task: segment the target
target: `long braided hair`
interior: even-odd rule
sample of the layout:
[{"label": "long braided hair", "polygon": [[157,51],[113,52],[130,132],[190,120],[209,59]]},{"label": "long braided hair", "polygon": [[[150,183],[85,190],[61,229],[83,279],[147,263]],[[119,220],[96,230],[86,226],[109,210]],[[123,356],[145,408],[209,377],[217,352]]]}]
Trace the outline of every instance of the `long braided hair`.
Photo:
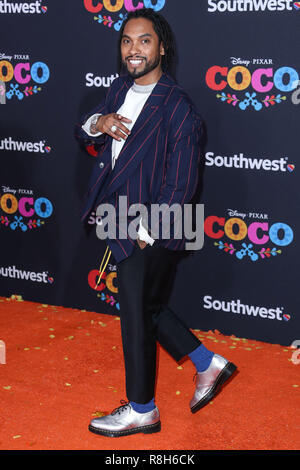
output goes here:
[{"label": "long braided hair", "polygon": [[156,12],[151,8],[142,8],[128,13],[128,14],[121,27],[119,35],[118,47],[118,51],[119,71],[122,71],[121,44],[124,29],[129,20],[133,19],[142,18],[148,19],[152,22],[154,30],[159,38],[159,43],[162,43],[164,47],[165,53],[162,57],[161,65],[163,72],[167,72],[172,73],[172,68],[174,64],[176,53],[175,39],[171,28],[169,24],[165,18],[160,14]]}]

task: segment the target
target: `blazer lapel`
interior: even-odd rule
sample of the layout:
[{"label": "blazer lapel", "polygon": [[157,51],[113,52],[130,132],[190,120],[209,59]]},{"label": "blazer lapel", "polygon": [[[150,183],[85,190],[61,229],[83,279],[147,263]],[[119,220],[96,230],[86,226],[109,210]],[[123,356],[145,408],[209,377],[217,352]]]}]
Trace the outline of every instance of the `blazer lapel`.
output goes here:
[{"label": "blazer lapel", "polygon": [[[163,119],[162,107],[174,84],[173,80],[163,73],[161,78],[153,90],[146,102],[140,114],[131,131],[131,133],[124,144],[116,162],[115,166],[111,173],[109,180],[103,189],[102,197],[109,196],[119,187],[123,184],[131,173],[133,173],[145,156],[144,150],[147,146],[147,142],[151,143],[151,138],[154,133],[161,123]],[[120,99],[116,99],[119,104],[124,91],[120,91]],[[121,103],[123,103],[125,95]],[[128,87],[129,82],[126,82]],[[130,85],[125,94],[131,86]]]}]

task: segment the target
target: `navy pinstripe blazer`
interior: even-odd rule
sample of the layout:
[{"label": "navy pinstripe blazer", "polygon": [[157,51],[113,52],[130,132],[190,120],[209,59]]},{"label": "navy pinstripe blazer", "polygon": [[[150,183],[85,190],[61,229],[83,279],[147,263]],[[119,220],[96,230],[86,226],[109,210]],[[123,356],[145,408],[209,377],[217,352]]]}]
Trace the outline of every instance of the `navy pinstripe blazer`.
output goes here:
[{"label": "navy pinstripe blazer", "polygon": [[[97,113],[106,114],[117,112],[124,101],[127,92],[134,82],[130,76],[120,77],[114,80],[103,102],[84,117],[76,126],[75,134],[78,140],[86,144],[96,143],[100,148],[90,180],[82,211],[81,221],[85,221],[91,211],[95,211],[100,203],[113,203],[118,213],[118,196],[127,196],[128,205],[138,203],[144,204],[150,209],[151,204],[166,204],[170,206],[175,203],[184,204],[190,202],[195,192],[198,180],[200,155],[200,140],[202,132],[202,121],[188,96],[169,75],[163,74],[149,97],[122,148],[113,170],[111,163],[111,154],[112,138],[106,134],[93,139],[82,130],[81,126],[91,115]],[[124,239],[118,235],[116,239],[106,239],[108,244],[117,262],[129,256],[137,242],[128,236]],[[171,250],[182,250],[186,241],[183,235],[179,240],[172,232],[171,239],[163,239],[161,227],[151,227],[151,217],[148,218],[148,229],[150,235],[156,234],[155,244],[160,244]]]}]

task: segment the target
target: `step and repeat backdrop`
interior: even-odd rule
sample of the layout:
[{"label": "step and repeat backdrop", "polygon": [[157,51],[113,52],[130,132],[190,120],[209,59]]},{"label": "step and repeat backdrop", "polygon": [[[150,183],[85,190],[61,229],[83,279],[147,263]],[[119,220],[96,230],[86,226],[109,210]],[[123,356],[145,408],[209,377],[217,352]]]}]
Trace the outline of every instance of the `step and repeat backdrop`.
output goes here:
[{"label": "step and repeat backdrop", "polygon": [[118,74],[117,59],[118,32],[129,10],[148,6],[163,14],[170,23],[175,34],[178,52],[176,79],[188,92],[204,119],[206,132],[203,150],[201,200],[205,207],[205,239],[203,249],[182,261],[179,266],[170,303],[176,312],[192,329],[216,329],[225,334],[287,345],[300,338],[299,265],[299,246],[297,237],[300,227],[299,159],[300,93],[300,2],[285,0],[45,0],[26,1],[0,0],[0,7],[0,251],[0,296],[22,295],[22,299],[115,315],[119,314],[117,275],[115,261],[111,258],[100,283],[96,286],[105,243],[96,237],[94,213],[89,220],[90,231],[86,232],[79,219],[80,208],[94,160],[95,148],[80,149],[74,137],[74,128],[81,116],[99,103]]}]

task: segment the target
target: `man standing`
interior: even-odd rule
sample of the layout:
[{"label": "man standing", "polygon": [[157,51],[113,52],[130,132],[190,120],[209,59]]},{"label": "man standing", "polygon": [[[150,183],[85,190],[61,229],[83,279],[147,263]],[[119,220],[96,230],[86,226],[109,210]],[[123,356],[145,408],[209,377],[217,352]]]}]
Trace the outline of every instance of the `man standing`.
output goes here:
[{"label": "man standing", "polygon": [[[127,73],[113,82],[104,101],[77,126],[77,137],[80,141],[97,143],[100,147],[97,163],[92,174],[81,220],[105,203],[111,203],[117,210],[120,196],[126,196],[128,205],[139,203],[149,208],[154,204],[183,205],[191,201],[197,187],[202,122],[189,98],[167,73],[174,55],[174,41],[170,27],[166,20],[152,9],[139,9],[129,14],[122,26],[119,43],[121,62]],[[156,372],[156,345],[157,341],[178,361],[187,355],[195,364],[197,376],[195,393],[190,402],[190,409],[194,413],[207,404],[236,369],[235,365],[219,355],[207,350],[199,340],[167,306],[171,275],[175,268],[175,252],[185,249],[185,238],[176,236],[174,227],[169,239],[162,237],[162,221],[145,220],[142,216],[137,229],[137,239],[121,233],[107,239],[107,243],[116,260],[122,336],[126,378],[126,390],[128,402],[117,408],[110,415],[91,420],[89,431],[105,436],[116,437],[137,433],[153,433],[161,430],[160,415],[154,401]],[[121,223],[117,218],[116,225],[120,229]]]}]

